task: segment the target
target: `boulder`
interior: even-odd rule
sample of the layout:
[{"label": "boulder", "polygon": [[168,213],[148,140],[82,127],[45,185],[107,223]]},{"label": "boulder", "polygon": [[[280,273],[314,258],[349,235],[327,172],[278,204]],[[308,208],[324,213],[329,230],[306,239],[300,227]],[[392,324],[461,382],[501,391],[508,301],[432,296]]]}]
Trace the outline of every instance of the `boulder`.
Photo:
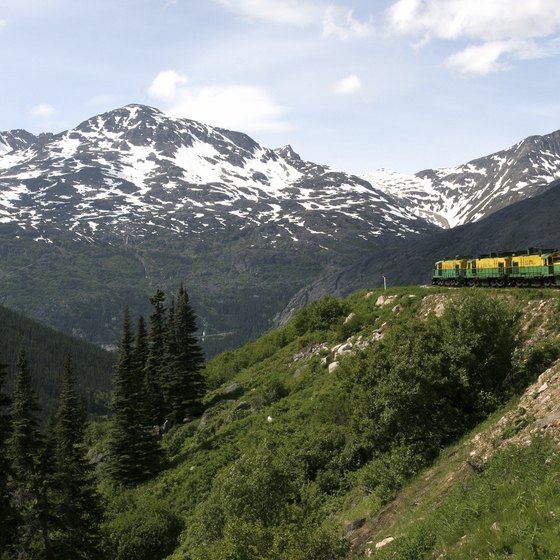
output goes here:
[{"label": "boulder", "polygon": [[401,305],[397,305],[393,307],[392,310],[393,313],[396,314],[400,313],[402,310],[403,309]]},{"label": "boulder", "polygon": [[234,393],[243,389],[243,388],[242,384],[238,382],[234,382],[224,389],[222,392],[223,395],[226,395]]},{"label": "boulder", "polygon": [[331,363],[330,363],[328,367],[328,372],[331,373],[337,370],[339,366],[340,365],[338,361],[336,361]]},{"label": "boulder", "polygon": [[336,356],[343,356],[350,353],[352,351],[353,345],[351,342],[347,342],[339,346],[335,352]]},{"label": "boulder", "polygon": [[344,323],[345,324],[349,323],[356,315],[352,312],[345,318]]},{"label": "boulder", "polygon": [[394,541],[394,538],[390,536],[375,544],[375,549],[378,550],[379,550],[390,544]]},{"label": "boulder", "polygon": [[232,411],[234,413],[241,410],[247,410],[251,408],[251,404],[250,403],[246,401],[242,401],[235,406]]},{"label": "boulder", "polygon": [[377,306],[384,306],[394,302],[398,296],[394,295],[388,295],[386,296],[382,295],[377,298],[376,303]]}]

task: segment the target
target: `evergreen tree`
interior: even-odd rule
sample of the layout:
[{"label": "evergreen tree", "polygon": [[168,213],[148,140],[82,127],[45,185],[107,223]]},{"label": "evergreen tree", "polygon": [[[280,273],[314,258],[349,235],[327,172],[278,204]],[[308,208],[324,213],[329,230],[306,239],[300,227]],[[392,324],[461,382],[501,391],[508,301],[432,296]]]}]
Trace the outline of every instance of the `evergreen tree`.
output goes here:
[{"label": "evergreen tree", "polygon": [[201,369],[204,362],[204,356],[196,335],[197,330],[196,317],[190,303],[186,290],[181,286],[177,296],[176,305],[172,320],[169,324],[168,343],[167,342],[168,367],[165,379],[165,389],[166,403],[169,417],[179,423],[188,412],[196,412],[205,390],[205,384]]},{"label": "evergreen tree", "polygon": [[128,308],[125,309],[122,338],[119,347],[119,354],[115,370],[113,396],[111,405],[112,417],[112,425],[109,443],[109,457],[108,471],[114,483],[132,486],[145,480],[157,472],[159,465],[159,444],[151,428],[151,424],[146,397],[144,377],[136,366]]},{"label": "evergreen tree", "polygon": [[20,519],[17,538],[18,555],[31,559],[53,559],[49,535],[51,518],[42,460],[43,440],[38,428],[37,414],[39,409],[31,384],[31,377],[25,352],[21,350],[18,361],[13,402],[11,411],[12,423],[12,431],[9,441],[9,455],[12,461],[13,477],[13,500]]},{"label": "evergreen tree", "polygon": [[147,336],[146,324],[143,316],[140,316],[138,321],[133,354],[134,366],[141,376],[143,377],[147,362],[149,350]]},{"label": "evergreen tree", "polygon": [[150,301],[153,307],[149,320],[148,353],[145,369],[146,387],[149,410],[148,411],[151,419],[151,423],[155,425],[161,425],[164,420],[164,405],[162,379],[164,374],[165,360],[165,340],[166,322],[165,295],[163,291],[158,289]]},{"label": "evergreen tree", "polygon": [[140,431],[138,444],[138,456],[141,463],[144,467],[145,476],[149,477],[158,472],[162,461],[162,452],[159,442],[159,437],[154,428],[152,409],[152,403],[149,393],[145,371],[149,353],[148,349],[147,334],[144,319],[140,315],[133,351],[134,386],[136,390],[136,406],[138,427]]},{"label": "evergreen tree", "polygon": [[91,559],[100,558],[100,533],[99,528],[102,512],[93,477],[93,473],[86,460],[86,450],[84,444],[84,415],[83,406],[75,388],[75,377],[70,356],[67,356],[64,368],[63,384],[58,413],[54,430],[54,451],[55,461],[53,479],[55,494],[55,511],[57,527],[54,549],[57,560]]},{"label": "evergreen tree", "polygon": [[8,411],[11,400],[2,392],[6,374],[6,365],[0,363],[0,525],[2,529],[0,531],[0,558],[3,558],[3,552],[7,552],[14,543],[14,539],[16,532],[16,515],[11,503],[11,498],[9,488],[9,482],[11,474],[11,466],[8,457],[7,441],[10,434],[10,417]]}]

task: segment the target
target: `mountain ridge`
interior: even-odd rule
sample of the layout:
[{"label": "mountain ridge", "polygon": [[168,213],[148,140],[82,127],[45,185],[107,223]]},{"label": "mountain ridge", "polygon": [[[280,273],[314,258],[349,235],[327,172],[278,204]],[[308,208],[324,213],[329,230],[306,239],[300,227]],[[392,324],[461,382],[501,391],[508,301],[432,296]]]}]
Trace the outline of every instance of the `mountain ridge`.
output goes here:
[{"label": "mountain ridge", "polygon": [[[420,200],[412,187],[400,194],[382,181],[372,181],[303,159],[290,145],[270,150],[242,132],[213,127],[187,119],[172,118],[155,108],[133,104],[91,117],[72,129],[55,134],[33,135],[24,131],[1,132],[0,175],[0,273],[4,288],[0,301],[54,327],[98,343],[113,344],[118,338],[118,310],[128,302],[135,313],[149,313],[144,303],[157,287],[173,293],[182,281],[188,287],[205,335],[209,354],[241,344],[270,328],[272,317],[283,309],[297,291],[326,274],[336,273],[376,252],[385,254],[392,246],[442,232],[442,206],[456,204],[461,173],[455,169],[452,187],[440,170],[441,185],[428,193],[440,206]],[[553,162],[560,157],[560,146],[537,138],[518,146],[518,153],[529,158],[517,163],[515,181],[521,171],[527,186],[520,186],[514,196],[530,198],[548,187],[536,178],[558,174]],[[481,183],[481,197],[488,202],[486,209],[462,204],[460,212],[469,218],[511,202],[505,189],[489,190]],[[477,188],[472,164],[464,164],[468,193]],[[507,168],[488,155],[487,164],[505,172]],[[419,181],[428,184],[429,171],[424,171]],[[533,155],[543,148],[543,161]]]}]

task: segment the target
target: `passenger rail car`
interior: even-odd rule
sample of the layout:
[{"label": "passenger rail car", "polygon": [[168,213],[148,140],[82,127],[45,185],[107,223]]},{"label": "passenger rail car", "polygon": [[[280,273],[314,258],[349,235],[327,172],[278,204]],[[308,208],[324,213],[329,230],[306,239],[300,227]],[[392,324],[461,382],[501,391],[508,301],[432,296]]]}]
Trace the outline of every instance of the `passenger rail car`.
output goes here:
[{"label": "passenger rail car", "polygon": [[457,256],[453,258],[446,258],[436,262],[433,271],[432,284],[446,286],[492,286],[496,287],[507,286],[525,287],[532,286],[545,286],[549,287],[560,286],[560,252],[556,249],[545,249],[532,248],[522,251],[485,254],[478,257],[464,256]]}]

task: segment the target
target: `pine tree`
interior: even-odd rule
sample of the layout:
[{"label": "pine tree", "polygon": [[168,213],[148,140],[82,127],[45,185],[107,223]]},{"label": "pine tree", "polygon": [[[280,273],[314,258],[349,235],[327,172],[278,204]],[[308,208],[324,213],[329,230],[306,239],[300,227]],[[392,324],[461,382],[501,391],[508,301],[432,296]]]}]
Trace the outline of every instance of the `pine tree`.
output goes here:
[{"label": "pine tree", "polygon": [[57,560],[91,559],[100,558],[100,535],[99,524],[101,520],[102,512],[96,490],[92,471],[86,460],[86,450],[84,444],[84,415],[83,406],[75,388],[75,376],[70,356],[67,356],[64,368],[63,384],[54,431],[54,453],[55,459],[53,481],[55,495],[55,512],[57,529],[55,542],[53,547]]},{"label": "pine tree", "polygon": [[149,351],[145,321],[143,316],[140,316],[138,321],[133,354],[134,366],[141,375],[144,376],[144,372],[146,367]]},{"label": "pine tree", "polygon": [[161,425],[164,420],[164,402],[163,395],[162,378],[164,374],[165,356],[165,339],[166,322],[165,295],[163,291],[158,289],[150,301],[153,307],[149,320],[148,353],[145,369],[146,387],[150,417],[153,425]]},{"label": "pine tree", "polygon": [[108,471],[114,483],[132,486],[145,480],[156,473],[159,467],[159,443],[151,428],[150,416],[147,411],[146,392],[143,372],[137,367],[132,340],[129,312],[125,309],[122,338],[119,347],[119,354],[115,370],[113,394],[111,409],[113,419],[109,443],[109,457]]},{"label": "pine tree", "polygon": [[7,445],[10,432],[10,417],[8,411],[11,401],[3,392],[3,388],[6,375],[6,365],[0,363],[0,524],[1,528],[0,533],[0,558],[3,551],[8,551],[14,543],[14,539],[17,529],[17,519],[15,511],[11,504],[11,499],[9,487],[9,482],[11,474],[11,467],[8,455],[8,449]]},{"label": "pine tree", "polygon": [[149,478],[159,471],[162,461],[162,452],[159,442],[159,436],[154,429],[152,409],[152,402],[150,398],[145,370],[148,358],[148,350],[147,333],[142,315],[139,319],[133,352],[133,365],[134,385],[136,389],[136,401],[137,421],[140,432],[137,444],[139,461],[143,466],[145,477]]},{"label": "pine tree", "polygon": [[179,423],[188,412],[196,412],[205,390],[205,384],[201,369],[204,362],[204,356],[196,335],[197,330],[196,317],[190,303],[186,290],[181,286],[178,293],[172,321],[170,321],[167,348],[168,369],[165,378],[165,394],[169,417]]},{"label": "pine tree", "polygon": [[13,500],[20,519],[17,538],[18,555],[28,558],[38,558],[50,560],[52,556],[50,539],[51,517],[42,461],[43,455],[43,439],[38,428],[37,414],[39,409],[31,383],[31,376],[25,351],[21,350],[18,361],[13,402],[11,411],[12,423],[12,432],[9,439],[9,455],[12,462],[13,476]]}]

